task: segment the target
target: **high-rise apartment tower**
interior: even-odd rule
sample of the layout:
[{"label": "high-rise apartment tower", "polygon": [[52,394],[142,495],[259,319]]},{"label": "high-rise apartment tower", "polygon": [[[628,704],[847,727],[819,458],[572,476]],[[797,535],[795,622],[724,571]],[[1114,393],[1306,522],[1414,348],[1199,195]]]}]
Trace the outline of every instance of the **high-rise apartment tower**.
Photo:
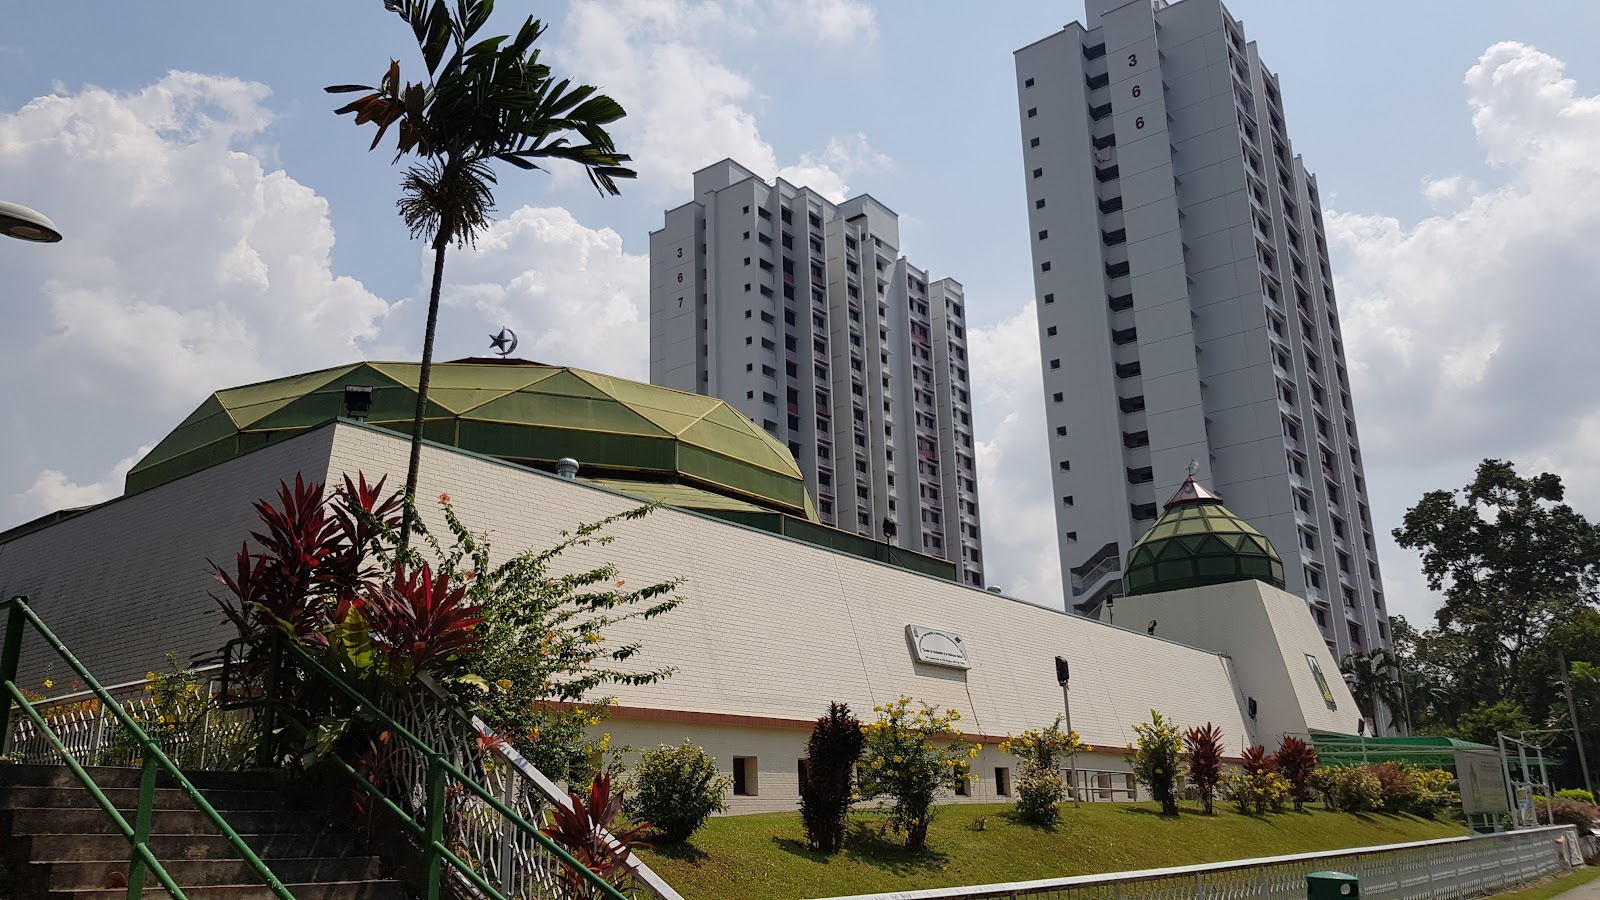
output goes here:
[{"label": "high-rise apartment tower", "polygon": [[1219,0],[1090,0],[1087,19],[1015,52],[1015,64],[1047,419],[1064,586],[1070,607],[1091,614],[1120,592],[1124,555],[1194,467],[1234,511],[1270,538],[1284,559],[1288,590],[1303,595],[1336,654],[1388,645],[1389,633],[1316,180],[1291,148],[1278,81]]},{"label": "high-rise apartment tower", "polygon": [[694,173],[694,200],[665,213],[665,226],[650,235],[651,382],[722,398],[789,446],[806,477],[823,523],[954,562],[961,582],[984,585],[963,291],[952,278],[934,281],[899,254],[898,215],[866,194],[835,204],[809,188],[765,180],[733,161],[725,160]]}]

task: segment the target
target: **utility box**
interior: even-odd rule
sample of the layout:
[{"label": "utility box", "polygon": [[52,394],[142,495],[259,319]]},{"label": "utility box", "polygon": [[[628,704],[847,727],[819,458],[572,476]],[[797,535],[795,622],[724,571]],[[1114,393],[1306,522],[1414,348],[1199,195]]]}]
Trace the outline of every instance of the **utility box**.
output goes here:
[{"label": "utility box", "polygon": [[1331,871],[1312,872],[1307,875],[1307,900],[1354,900],[1360,896],[1359,879],[1355,876],[1344,873]]}]

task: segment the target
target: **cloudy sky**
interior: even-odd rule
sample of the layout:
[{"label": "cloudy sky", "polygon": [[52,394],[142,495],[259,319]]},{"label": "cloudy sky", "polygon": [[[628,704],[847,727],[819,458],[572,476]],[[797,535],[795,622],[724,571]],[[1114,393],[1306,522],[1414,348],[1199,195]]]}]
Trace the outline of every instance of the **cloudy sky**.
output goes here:
[{"label": "cloudy sky", "polygon": [[[398,173],[334,107],[321,85],[376,80],[392,55],[414,76],[420,67],[408,31],[375,0],[285,0],[270,7],[184,0],[154,4],[0,2],[0,198],[46,210],[69,237],[55,246],[0,242],[0,529],[53,510],[117,496],[125,470],[213,389],[364,358],[416,358],[425,262],[393,211]],[[488,333],[508,324],[523,337],[522,356],[643,379],[647,373],[647,233],[688,196],[691,170],[724,157],[837,195],[866,190],[901,213],[906,254],[967,287],[978,398],[979,461],[991,579],[1011,593],[1049,606],[1061,603],[1042,412],[1011,53],[1082,15],[1078,3],[930,0],[573,0],[538,4],[502,0],[489,33],[513,30],[530,13],[548,23],[545,60],[559,73],[601,85],[631,112],[614,133],[641,173],[620,198],[598,198],[579,172],[504,173],[495,228],[475,249],[450,255],[438,351],[444,359],[484,352]],[[1290,134],[1322,188],[1376,522],[1383,536],[1426,489],[1463,485],[1479,458],[1498,455],[1565,475],[1578,508],[1600,517],[1600,384],[1593,347],[1600,335],[1600,65],[1588,42],[1600,28],[1600,4],[1497,4],[1235,0],[1229,6],[1282,79]],[[1435,608],[1410,556],[1383,538],[1380,551],[1391,608],[1417,618]]]}]

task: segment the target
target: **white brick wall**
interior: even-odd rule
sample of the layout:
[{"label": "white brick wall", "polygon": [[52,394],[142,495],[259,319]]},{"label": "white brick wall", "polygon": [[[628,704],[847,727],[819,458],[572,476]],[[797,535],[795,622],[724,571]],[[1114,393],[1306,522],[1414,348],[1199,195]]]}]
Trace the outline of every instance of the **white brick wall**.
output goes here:
[{"label": "white brick wall", "polygon": [[[185,663],[194,653],[214,651],[237,634],[207,594],[225,591],[212,577],[208,559],[231,569],[236,552],[258,521],[250,503],[275,492],[280,478],[292,483],[297,470],[313,480],[325,477],[334,430],[324,428],[225,462],[138,494],[119,498],[89,512],[0,544],[0,596],[26,595],[42,619],[105,685],[133,680],[165,665],[164,653],[176,650]],[[57,691],[71,679],[64,664],[37,643],[29,643],[25,650],[20,683],[36,687],[45,676],[58,682]]]}]

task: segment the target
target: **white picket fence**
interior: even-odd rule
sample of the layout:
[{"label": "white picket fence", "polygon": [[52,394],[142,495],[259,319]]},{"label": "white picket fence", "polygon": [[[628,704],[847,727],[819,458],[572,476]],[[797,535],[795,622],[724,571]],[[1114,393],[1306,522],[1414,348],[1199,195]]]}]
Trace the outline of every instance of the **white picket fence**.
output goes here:
[{"label": "white picket fence", "polygon": [[1041,900],[1304,900],[1307,874],[1319,871],[1337,871],[1358,877],[1363,900],[1468,900],[1505,890],[1544,876],[1563,873],[1582,862],[1577,829],[1569,824],[1485,835],[1190,866],[1000,884],[858,895],[830,900],[984,900],[990,898]]}]

